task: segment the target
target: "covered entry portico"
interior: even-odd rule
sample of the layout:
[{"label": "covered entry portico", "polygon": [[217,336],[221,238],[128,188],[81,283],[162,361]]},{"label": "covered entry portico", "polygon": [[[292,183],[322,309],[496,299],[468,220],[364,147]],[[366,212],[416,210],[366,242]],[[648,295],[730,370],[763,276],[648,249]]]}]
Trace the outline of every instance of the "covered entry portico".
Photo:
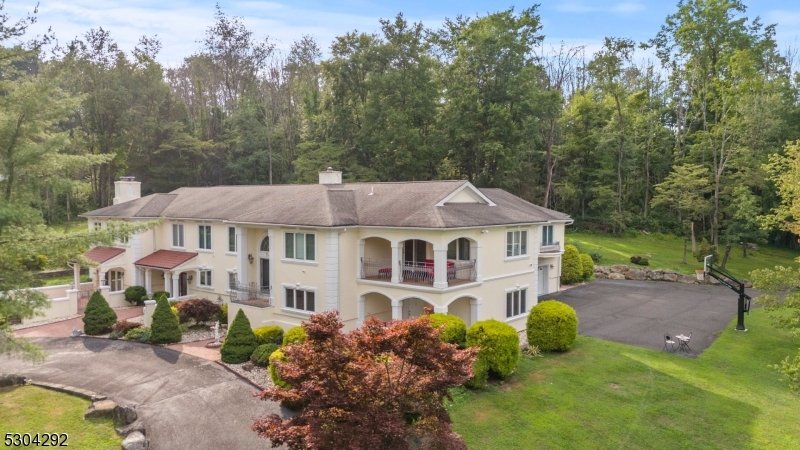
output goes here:
[{"label": "covered entry portico", "polygon": [[188,288],[190,280],[197,268],[193,263],[198,253],[168,250],[159,250],[134,262],[135,266],[145,271],[145,288],[149,294],[161,290],[169,292],[169,298],[174,299],[189,295]]}]

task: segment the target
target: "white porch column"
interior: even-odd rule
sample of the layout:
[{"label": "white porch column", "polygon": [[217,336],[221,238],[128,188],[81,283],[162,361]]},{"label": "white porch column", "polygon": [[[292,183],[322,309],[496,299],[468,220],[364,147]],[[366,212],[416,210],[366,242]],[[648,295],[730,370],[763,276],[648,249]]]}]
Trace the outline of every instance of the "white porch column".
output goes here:
[{"label": "white porch column", "polygon": [[357,304],[357,327],[361,327],[365,320],[365,296],[361,295],[358,299]]},{"label": "white porch column", "polygon": [[[245,286],[249,284],[248,271],[249,260],[248,259],[249,249],[247,241],[247,229],[242,227],[236,227],[236,236],[238,256],[237,281]],[[271,252],[275,245],[275,242],[270,238],[270,248]],[[274,284],[274,280],[270,281]]]},{"label": "white porch column", "polygon": [[164,283],[164,290],[170,293],[169,297],[167,298],[172,298],[172,293],[171,272],[165,270],[163,273]]},{"label": "white porch column", "polygon": [[172,291],[171,289],[172,298],[177,298],[180,296],[179,281],[179,276],[181,276],[177,273],[173,273],[171,279],[172,277]]},{"label": "white porch column", "polygon": [[79,290],[80,288],[80,274],[81,268],[80,264],[75,263],[73,266],[73,284],[74,282],[73,289],[75,290]]},{"label": "white porch column", "polygon": [[392,300],[392,319],[395,320],[400,320],[403,318],[402,315],[402,300]]},{"label": "white porch column", "polygon": [[358,254],[356,272],[357,279],[363,279],[362,274],[363,262],[365,251],[365,239],[359,239],[358,244]]},{"label": "white porch column", "polygon": [[136,267],[134,267],[134,276],[133,285],[140,286],[143,284],[143,277],[142,272],[144,271],[140,268]]},{"label": "white porch column", "polygon": [[396,242],[394,241],[391,243],[392,269],[391,283],[399,283],[400,281],[401,266],[400,261],[402,253],[402,242]]},{"label": "white porch column", "polygon": [[148,268],[144,268],[145,274],[145,288],[147,293],[150,294],[152,293],[152,269]]},{"label": "white porch column", "polygon": [[475,241],[471,241],[470,246],[470,259],[474,260],[475,262],[476,281],[482,281],[482,268],[480,263],[481,245],[480,243]]},{"label": "white porch column", "polygon": [[99,271],[99,287],[106,286],[107,284],[107,278],[106,280],[107,274],[107,270],[101,269]]},{"label": "white porch column", "polygon": [[448,287],[447,274],[447,245],[437,244],[433,244],[434,258],[434,279],[433,288],[444,288]]},{"label": "white porch column", "polygon": [[482,303],[482,299],[470,299],[470,318],[471,322],[466,326],[469,326],[480,320],[480,311]]}]

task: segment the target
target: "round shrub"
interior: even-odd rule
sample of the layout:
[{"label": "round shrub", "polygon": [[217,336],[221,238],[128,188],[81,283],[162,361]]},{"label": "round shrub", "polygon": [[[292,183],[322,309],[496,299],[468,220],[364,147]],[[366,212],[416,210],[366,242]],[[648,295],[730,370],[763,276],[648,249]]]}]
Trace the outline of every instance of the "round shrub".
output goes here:
[{"label": "round shrub", "polygon": [[565,284],[574,284],[583,281],[583,271],[578,249],[574,246],[569,244],[565,246],[565,252],[562,259],[561,282]]},{"label": "round shrub", "polygon": [[529,345],[537,346],[541,351],[567,351],[575,341],[577,334],[578,319],[575,310],[567,304],[553,300],[547,300],[540,303],[532,308],[527,319],[526,331]]},{"label": "round shrub", "polygon": [[157,301],[157,305],[153,314],[152,319],[150,338],[151,342],[158,344],[166,344],[181,342],[182,333],[179,321],[175,311],[169,305],[167,299],[162,296]]},{"label": "round shrub", "polygon": [[91,296],[85,308],[83,320],[84,326],[84,332],[88,335],[100,335],[110,332],[112,327],[117,320],[116,314],[99,291],[95,291]]},{"label": "round shrub", "polygon": [[284,338],[284,330],[279,326],[265,326],[254,329],[253,331],[260,346],[261,345],[271,343],[279,345],[281,344]]},{"label": "round shrub", "polygon": [[220,350],[222,361],[229,364],[238,364],[246,362],[250,357],[258,345],[257,339],[253,332],[249,320],[241,309],[237,313],[231,325]]},{"label": "round shrub", "polygon": [[304,329],[300,326],[296,326],[289,329],[284,335],[282,343],[283,346],[296,343],[301,344],[305,342],[306,338],[306,334]]},{"label": "round shrub", "polygon": [[228,323],[228,305],[227,303],[220,305],[220,309],[217,320],[222,324],[227,325]]},{"label": "round shrub", "polygon": [[131,304],[141,306],[145,304],[143,298],[146,298],[147,293],[145,288],[141,286],[131,286],[126,288],[124,292],[124,297],[127,302]]},{"label": "round shrub", "polygon": [[202,323],[207,322],[218,317],[220,310],[220,306],[213,302],[207,299],[192,299],[178,303],[177,308],[181,317],[183,317],[187,320],[192,320],[196,323]]},{"label": "round shrub", "polygon": [[582,276],[583,280],[589,280],[593,277],[594,273],[594,262],[592,258],[589,254],[579,254],[582,270]]},{"label": "round shrub", "polygon": [[473,377],[465,383],[465,386],[474,389],[481,389],[485,388],[488,380],[489,372],[489,365],[485,358],[478,357],[473,366]]},{"label": "round shrub", "polygon": [[[516,331],[511,325],[491,319],[474,323],[466,332],[466,347],[480,347],[477,359],[484,362],[476,362],[475,369],[476,375],[480,375],[481,364],[486,364],[488,370],[486,374],[501,378],[505,378],[515,370],[520,356],[519,337]],[[481,384],[480,380],[476,380],[477,384]]]},{"label": "round shrub", "polygon": [[260,345],[255,349],[250,358],[250,361],[254,364],[261,367],[267,367],[269,364],[269,358],[275,351],[279,349],[279,345],[274,343],[269,343]]},{"label": "round shrub", "polygon": [[287,360],[284,354],[281,350],[276,350],[270,355],[269,360],[269,373],[271,379],[275,385],[284,388],[288,388],[291,386],[281,379],[279,374],[278,369],[274,363],[277,361],[280,362],[286,362]]},{"label": "round shrub", "polygon": [[129,331],[124,335],[124,339],[129,340],[141,342],[149,342],[150,338],[150,332],[151,332],[150,328],[144,327],[138,327],[140,328],[135,328]]},{"label": "round shrub", "polygon": [[157,291],[153,292],[153,294],[152,299],[157,301],[159,298],[163,297],[166,299],[170,298],[169,297],[169,293],[168,292],[161,290],[163,291]]},{"label": "round shrub", "polygon": [[429,318],[431,326],[437,328],[444,326],[439,338],[444,342],[458,345],[459,347],[464,346],[466,335],[466,323],[460,318],[452,314],[436,313],[425,316]]}]

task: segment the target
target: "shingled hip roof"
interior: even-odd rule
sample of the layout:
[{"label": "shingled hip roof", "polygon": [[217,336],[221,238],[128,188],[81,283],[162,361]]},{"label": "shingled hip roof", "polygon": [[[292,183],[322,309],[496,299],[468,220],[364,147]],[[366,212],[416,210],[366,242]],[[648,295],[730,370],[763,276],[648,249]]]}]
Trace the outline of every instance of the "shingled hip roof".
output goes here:
[{"label": "shingled hip roof", "polygon": [[101,264],[112,259],[117,256],[125,252],[125,249],[110,247],[99,246],[91,249],[83,254],[84,257],[88,259],[97,263]]},{"label": "shingled hip roof", "polygon": [[135,265],[169,270],[181,265],[197,256],[197,253],[168,250],[159,250],[134,262]]}]

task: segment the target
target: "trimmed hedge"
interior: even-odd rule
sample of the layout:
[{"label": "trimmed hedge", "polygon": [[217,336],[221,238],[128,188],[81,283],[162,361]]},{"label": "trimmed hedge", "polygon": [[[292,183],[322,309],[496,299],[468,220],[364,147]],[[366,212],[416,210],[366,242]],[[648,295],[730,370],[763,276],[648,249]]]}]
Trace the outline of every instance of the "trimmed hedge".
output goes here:
[{"label": "trimmed hedge", "polygon": [[306,338],[306,334],[304,329],[300,326],[296,326],[289,329],[284,335],[282,343],[283,346],[296,343],[301,344],[305,342]]},{"label": "trimmed hedge", "polygon": [[150,335],[151,329],[146,327],[139,327],[129,331],[124,335],[124,339],[142,342],[150,342]]},{"label": "trimmed hedge", "polygon": [[275,385],[284,388],[288,388],[291,386],[281,379],[276,366],[274,363],[277,361],[286,363],[287,359],[282,351],[278,349],[271,354],[269,358],[269,367],[268,369],[271,379]]},{"label": "trimmed hedge", "polygon": [[252,330],[249,320],[241,309],[237,313],[231,325],[220,350],[222,361],[229,364],[237,364],[247,362],[258,345],[256,337]]},{"label": "trimmed hedge", "polygon": [[553,300],[547,300],[541,302],[532,308],[527,319],[526,332],[529,344],[537,346],[541,351],[566,351],[571,347],[577,336],[578,319],[575,310],[567,304]]},{"label": "trimmed hedge", "polygon": [[178,317],[165,297],[161,296],[157,301],[157,305],[153,313],[152,320],[150,338],[151,342],[158,344],[167,344],[180,342],[182,337],[182,333]]},{"label": "trimmed hedge", "polygon": [[144,305],[144,298],[146,297],[147,293],[145,288],[141,286],[131,286],[126,288],[124,292],[124,297],[127,302],[133,305],[141,306]]},{"label": "trimmed hedge", "polygon": [[565,245],[565,252],[562,258],[561,283],[566,284],[574,284],[583,281],[583,271],[578,249],[573,245]]},{"label": "trimmed hedge", "polygon": [[594,273],[594,262],[592,258],[589,254],[580,254],[579,256],[581,261],[582,273],[583,280],[589,280],[593,277]]},{"label": "trimmed hedge", "polygon": [[504,378],[510,375],[516,368],[520,355],[519,337],[516,331],[511,325],[491,319],[474,323],[466,332],[466,347],[480,347],[474,370],[474,378],[468,382],[468,386],[480,388],[485,385],[488,375]]},{"label": "trimmed hedge", "polygon": [[260,345],[272,343],[279,345],[281,344],[284,338],[284,330],[279,326],[265,326],[254,329],[253,331],[259,344]]},{"label": "trimmed hedge", "polygon": [[84,332],[88,335],[100,335],[110,332],[117,319],[116,314],[99,291],[95,291],[91,296],[85,308],[83,320],[84,326]]},{"label": "trimmed hedge", "polygon": [[465,345],[466,333],[466,323],[460,318],[452,314],[438,313],[425,316],[430,320],[431,327],[439,328],[443,325],[445,326],[440,335],[440,339],[444,342],[458,345],[459,347],[463,347]]},{"label": "trimmed hedge", "polygon": [[278,344],[273,343],[269,343],[260,345],[255,349],[250,358],[250,361],[254,364],[261,367],[265,367],[269,366],[269,358],[274,352],[280,348]]}]

